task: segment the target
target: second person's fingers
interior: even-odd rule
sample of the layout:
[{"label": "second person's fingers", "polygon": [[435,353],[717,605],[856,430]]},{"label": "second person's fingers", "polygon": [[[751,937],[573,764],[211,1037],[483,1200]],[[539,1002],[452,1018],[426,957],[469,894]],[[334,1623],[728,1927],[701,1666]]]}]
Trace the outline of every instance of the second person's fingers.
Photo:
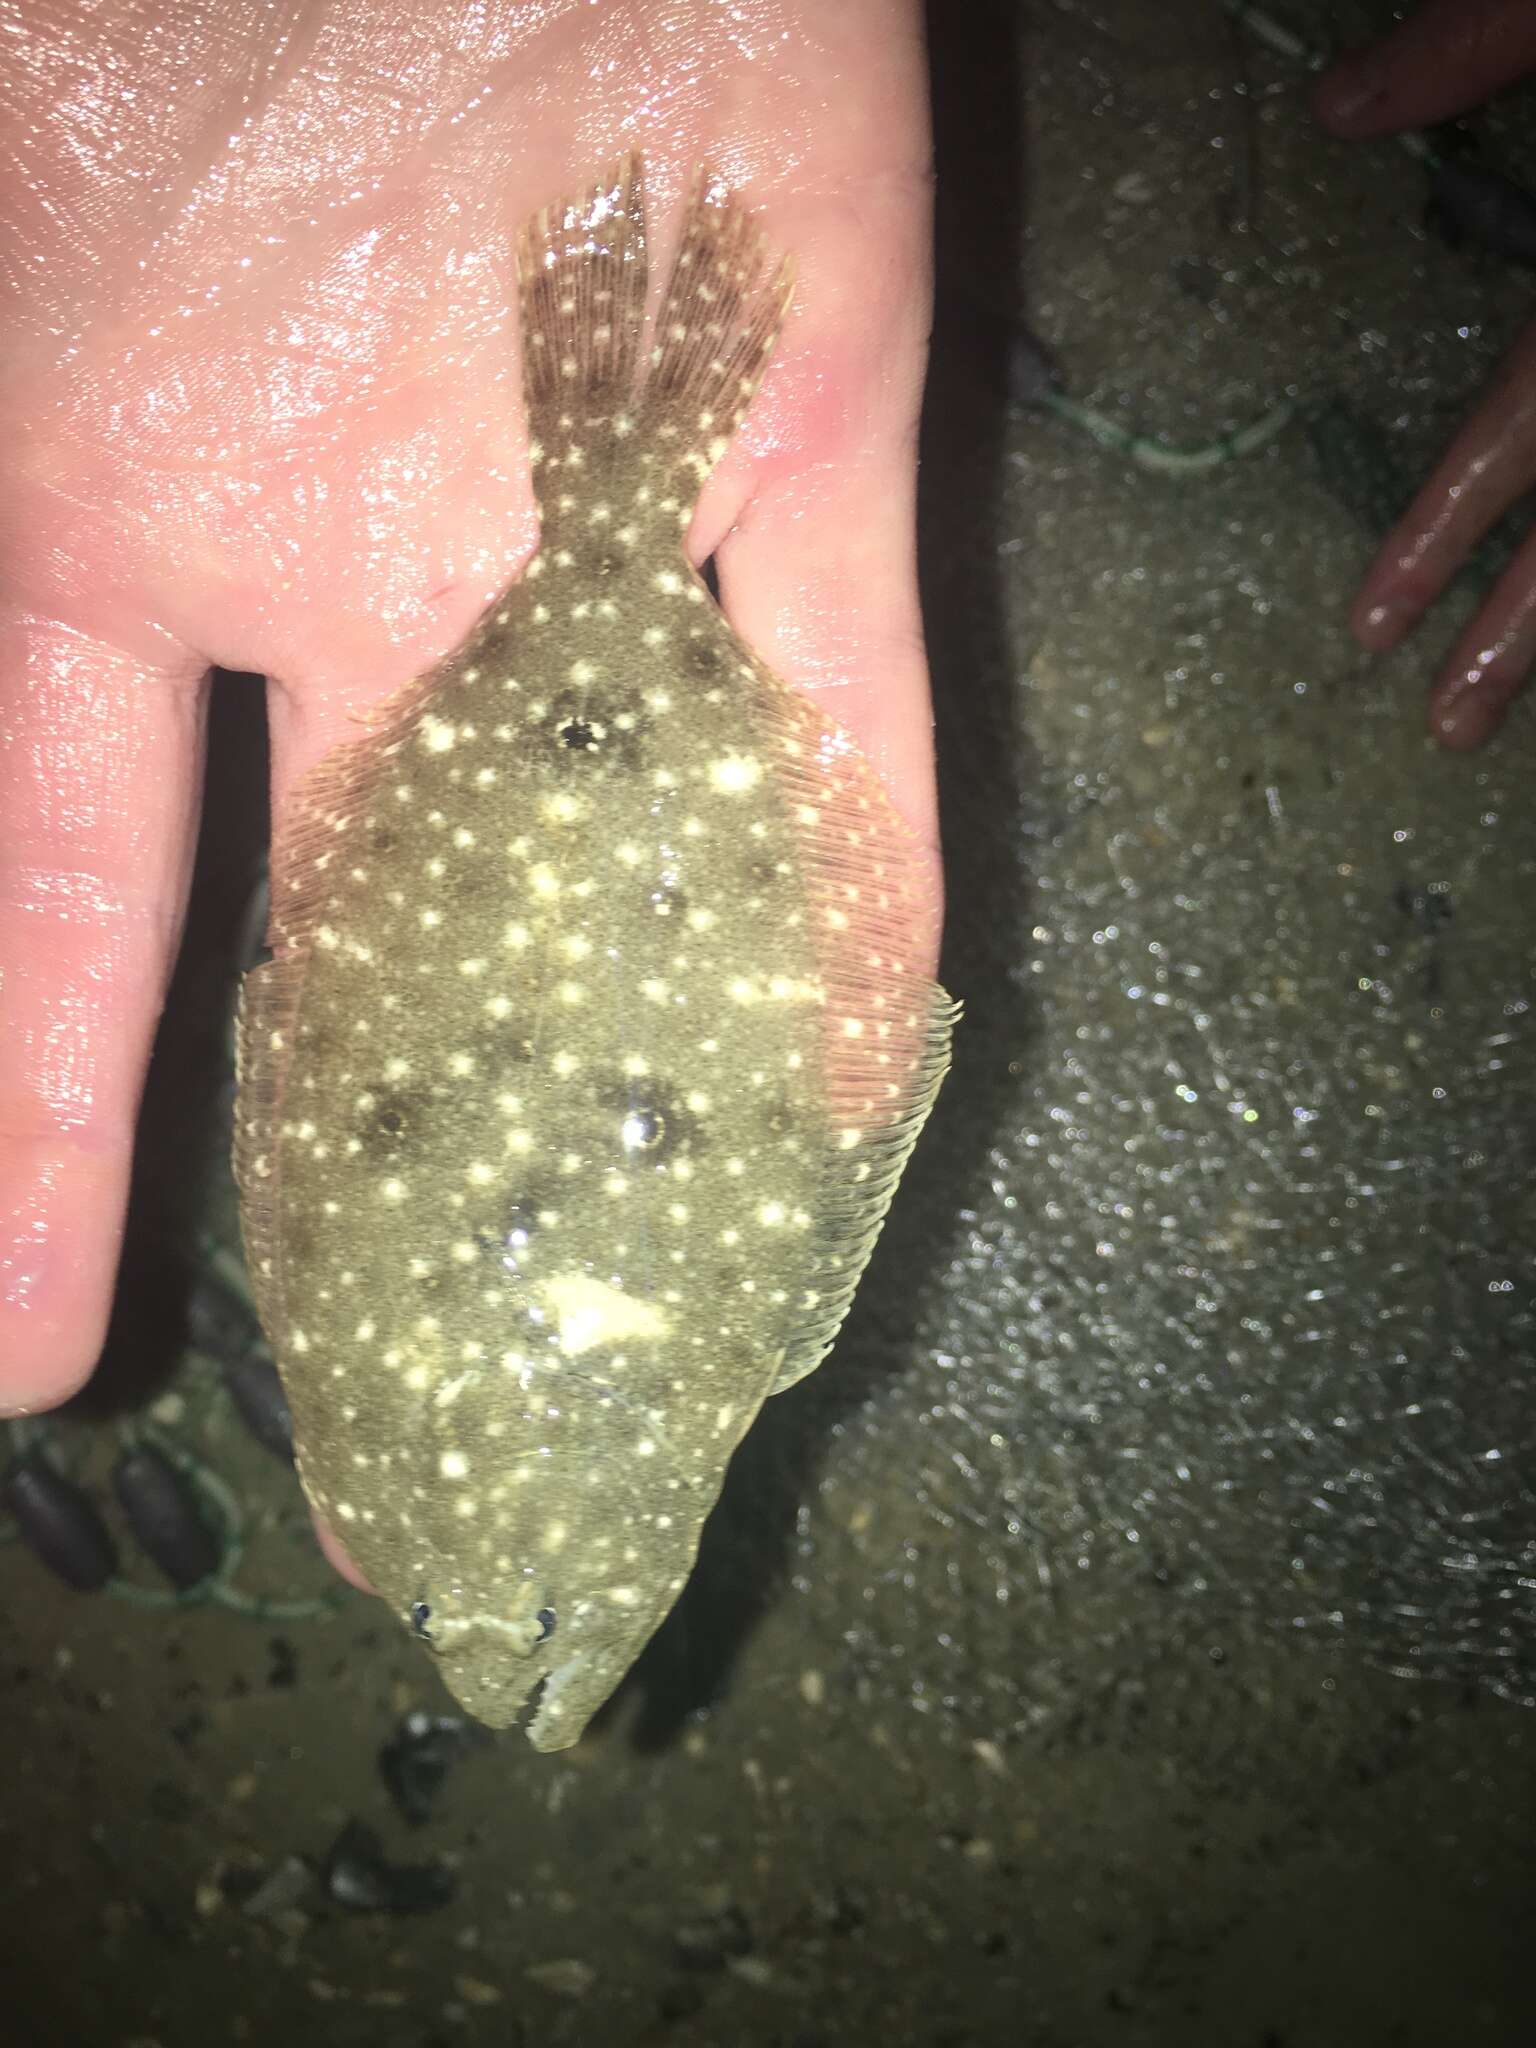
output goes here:
[{"label": "second person's fingers", "polygon": [[1536,658],[1536,534],[1530,533],[1447,659],[1430,701],[1431,728],[1444,744],[1459,749],[1476,747],[1500,726],[1512,701],[1524,687]]},{"label": "second person's fingers", "polygon": [[1527,0],[1428,0],[1384,38],[1347,54],[1322,74],[1312,94],[1315,117],[1335,135],[1360,138],[1434,124],[1481,104],[1497,91],[1536,67],[1536,8]]},{"label": "second person's fingers", "polygon": [[1518,497],[1536,483],[1536,325],[1530,325],[1507,356],[1488,391],[1378,551],[1355,597],[1350,622],[1363,645],[1380,652],[1396,644],[1441,592],[1471,549]]}]

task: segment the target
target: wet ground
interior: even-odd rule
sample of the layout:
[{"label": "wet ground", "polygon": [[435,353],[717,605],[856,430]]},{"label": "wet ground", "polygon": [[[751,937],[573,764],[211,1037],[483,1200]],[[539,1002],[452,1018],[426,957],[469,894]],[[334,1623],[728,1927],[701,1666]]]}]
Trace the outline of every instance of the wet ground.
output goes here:
[{"label": "wet ground", "polygon": [[[174,2048],[277,2038],[398,2048],[563,2043],[1292,2048],[1525,2041],[1536,2027],[1528,1938],[1536,1783],[1536,1506],[1531,1497],[1534,737],[1530,704],[1485,754],[1451,759],[1425,740],[1421,700],[1449,615],[1389,662],[1366,662],[1340,626],[1376,502],[1412,481],[1531,306],[1530,279],[1425,231],[1420,173],[1394,148],[1330,145],[1307,126],[1293,70],[1232,31],[1213,6],[1036,5],[1015,39],[981,7],[938,37],[942,285],[927,457],[925,552],[954,905],[945,979],[969,1006],[955,1071],[834,1361],[767,1411],[740,1458],[684,1606],[589,1741],[564,1757],[432,1731],[398,1746],[407,1715],[446,1711],[428,1663],[358,1598],[315,1620],[266,1621],[207,1606],[160,1612],[57,1588],[16,1544],[0,1552],[0,1724],[12,1766],[0,1812],[4,2042]],[[131,1293],[97,1405],[67,1436],[104,1498],[114,1406],[143,1404],[235,1490],[248,1520],[240,1584],[287,1598],[324,1593],[287,1468],[248,1439],[210,1372],[174,1364],[178,1287],[153,1252],[187,1173],[191,1048],[217,1052],[215,968],[192,966],[158,1087]],[[1213,439],[1293,391],[1304,415],[1259,454],[1189,479],[1154,474],[1005,397],[1009,339],[1021,321],[1054,353],[1072,397],[1165,444]],[[1475,123],[1497,161],[1536,179],[1529,92]],[[1298,4],[1290,14],[1363,32],[1385,9]]]}]

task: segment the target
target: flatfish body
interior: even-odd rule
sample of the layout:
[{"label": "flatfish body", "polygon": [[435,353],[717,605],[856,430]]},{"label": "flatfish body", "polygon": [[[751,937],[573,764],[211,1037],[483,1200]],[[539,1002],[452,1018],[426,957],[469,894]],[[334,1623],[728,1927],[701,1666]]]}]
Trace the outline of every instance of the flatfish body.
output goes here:
[{"label": "flatfish body", "polygon": [[299,792],[273,850],[272,957],[245,984],[237,1161],[252,1278],[290,1398],[304,1488],[381,1594],[437,1654],[449,1688],[482,1721],[505,1726],[538,1694],[529,1737],[543,1750],[573,1743],[678,1597],[730,1456],[765,1398],[813,1369],[829,1348],[947,1063],[953,1007],[922,970],[923,869],[880,784],[849,741],[735,638],[683,551],[695,497],[750,403],[788,299],[787,272],[767,273],[758,230],[719,185],[701,174],[649,347],[641,165],[630,159],[528,225],[519,248],[525,386],[541,532],[539,551],[456,653],[390,705],[368,736],[327,759]]}]

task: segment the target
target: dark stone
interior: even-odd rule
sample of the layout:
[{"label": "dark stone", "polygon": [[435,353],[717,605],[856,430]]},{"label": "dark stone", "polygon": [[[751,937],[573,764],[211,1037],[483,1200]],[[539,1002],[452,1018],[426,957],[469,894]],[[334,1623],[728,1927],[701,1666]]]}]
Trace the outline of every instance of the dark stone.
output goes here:
[{"label": "dark stone", "polygon": [[410,1824],[421,1825],[431,1818],[450,1769],[466,1752],[489,1745],[492,1739],[487,1729],[460,1716],[432,1714],[418,1710],[407,1715],[394,1735],[381,1748],[378,1758],[379,1772],[397,1810]]},{"label": "dark stone", "polygon": [[354,1820],[347,1822],[325,1856],[322,1868],[322,1886],[328,1898],[350,1911],[409,1915],[438,1909],[449,1903],[458,1882],[453,1872],[442,1864],[392,1864],[386,1859],[379,1835],[364,1823]]},{"label": "dark stone", "polygon": [[12,1462],[0,1486],[0,1499],[16,1521],[19,1534],[33,1554],[66,1585],[81,1592],[97,1591],[115,1574],[118,1560],[115,1545],[90,1496],[59,1472],[40,1451],[30,1451]]}]

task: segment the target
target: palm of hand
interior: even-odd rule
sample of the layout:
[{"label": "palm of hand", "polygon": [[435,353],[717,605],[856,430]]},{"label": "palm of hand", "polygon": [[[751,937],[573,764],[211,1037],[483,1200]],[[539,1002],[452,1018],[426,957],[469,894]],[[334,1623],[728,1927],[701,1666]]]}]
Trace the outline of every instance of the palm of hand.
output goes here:
[{"label": "palm of hand", "polygon": [[723,595],[735,623],[785,673],[811,688],[840,686],[835,710],[875,754],[920,833],[933,833],[923,674],[911,563],[911,472],[926,312],[927,147],[916,24],[872,3],[802,30],[788,0],[754,6],[484,7],[454,21],[435,8],[309,3],[273,19],[265,10],[147,14],[104,51],[98,24],[53,19],[33,36],[7,122],[23,175],[6,203],[24,268],[0,407],[15,466],[0,514],[0,719],[0,975],[8,1016],[0,1065],[0,1403],[45,1405],[90,1371],[110,1288],[138,1087],[179,924],[195,820],[202,681],[210,662],[272,677],[275,803],[362,710],[448,651],[535,543],[513,346],[513,226],[535,207],[574,188],[625,146],[647,150],[664,245],[675,195],[701,156],[762,200],[769,239],[795,252],[803,278],[791,330],[752,420],[711,484],[693,533],[699,556],[719,548]]}]

